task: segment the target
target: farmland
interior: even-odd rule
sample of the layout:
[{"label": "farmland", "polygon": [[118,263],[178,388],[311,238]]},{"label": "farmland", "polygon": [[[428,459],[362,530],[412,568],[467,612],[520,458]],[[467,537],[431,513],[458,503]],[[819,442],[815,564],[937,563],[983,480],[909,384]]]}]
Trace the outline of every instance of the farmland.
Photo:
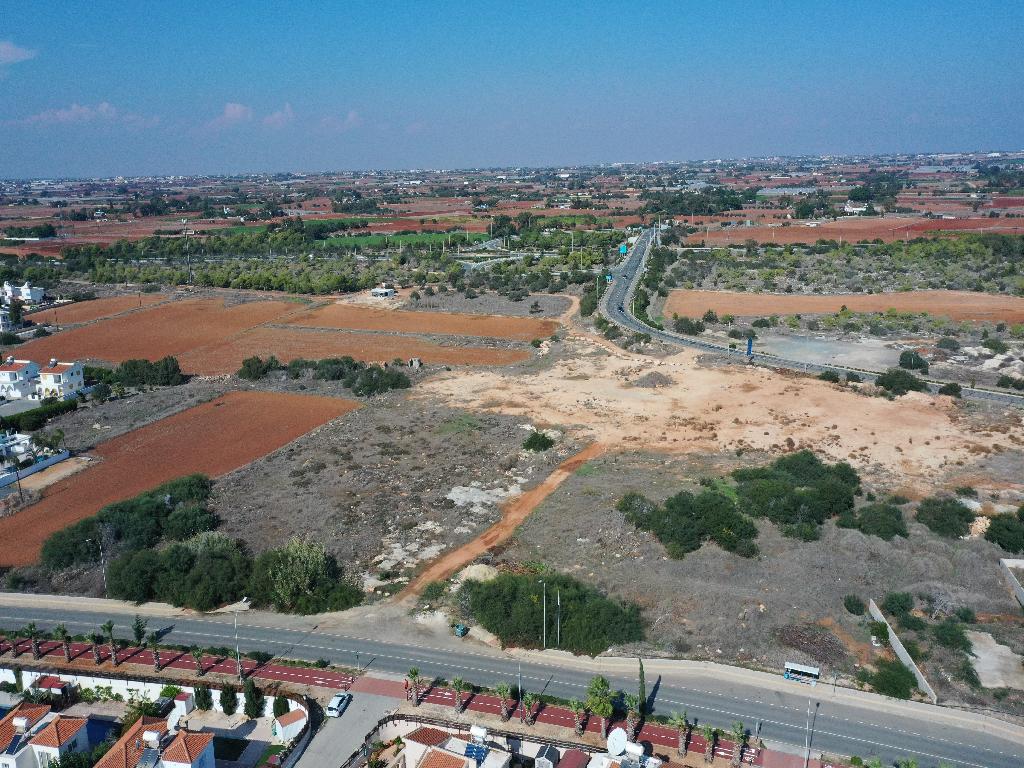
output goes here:
[{"label": "farmland", "polygon": [[166,297],[158,294],[140,293],[136,295],[127,295],[113,296],[74,303],[33,313],[27,317],[34,322],[61,325],[83,323],[116,315],[136,309],[146,307],[166,301]]},{"label": "farmland", "polygon": [[0,520],[0,540],[19,543],[17,547],[4,546],[0,555],[3,565],[25,565],[35,562],[46,536],[98,511],[104,505],[135,495],[170,479],[195,472],[219,477],[275,450],[311,430],[358,407],[354,400],[259,392],[233,392],[102,443],[92,452],[97,463],[47,488],[41,501]]},{"label": "farmland", "polygon": [[456,313],[441,313],[371,309],[336,303],[295,315],[286,322],[292,325],[315,328],[339,328],[376,331],[392,331],[404,333],[428,333],[461,336],[475,336],[510,339],[524,341],[550,336],[557,328],[558,324],[554,321]]},{"label": "farmland", "polygon": [[757,317],[773,315],[838,313],[844,305],[850,312],[885,312],[889,310],[900,312],[926,313],[956,320],[1016,323],[1024,322],[1024,298],[964,291],[911,291],[894,293],[805,295],[797,294],[771,294],[748,292],[692,290],[673,290],[665,303],[664,314],[699,318],[709,309],[720,315],[729,314],[739,317]]}]

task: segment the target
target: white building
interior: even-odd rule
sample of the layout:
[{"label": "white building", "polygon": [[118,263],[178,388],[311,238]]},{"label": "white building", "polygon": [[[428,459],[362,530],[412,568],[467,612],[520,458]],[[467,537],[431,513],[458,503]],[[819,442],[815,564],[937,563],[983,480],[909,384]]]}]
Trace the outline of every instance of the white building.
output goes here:
[{"label": "white building", "polygon": [[847,200],[844,206],[844,212],[848,214],[854,214],[858,215],[866,212],[868,207],[868,203],[858,204],[849,200]]},{"label": "white building", "polygon": [[395,288],[381,287],[371,289],[371,296],[375,298],[390,298],[396,296],[396,292]]},{"label": "white building", "polygon": [[39,370],[39,382],[36,388],[37,396],[41,398],[64,398],[73,396],[84,387],[84,368],[80,362],[69,363],[61,362],[55,359],[50,359],[49,363]]},{"label": "white building", "polygon": [[52,714],[49,705],[22,702],[9,712],[0,722],[0,768],[45,768],[68,753],[86,751],[89,745],[85,719]]},{"label": "white building", "polygon": [[0,333],[5,332],[13,332],[15,329],[14,325],[11,320],[9,311],[5,308],[0,308]]},{"label": "white building", "polygon": [[44,293],[44,289],[39,287],[32,286],[27,282],[20,286],[12,286],[9,282],[5,281],[2,287],[2,298],[5,304],[10,304],[12,300],[17,299],[26,304],[36,304],[43,300]]},{"label": "white building", "polygon": [[19,360],[10,355],[0,366],[0,396],[7,399],[23,399],[30,398],[35,395],[39,379],[39,366],[34,362],[27,360]]}]

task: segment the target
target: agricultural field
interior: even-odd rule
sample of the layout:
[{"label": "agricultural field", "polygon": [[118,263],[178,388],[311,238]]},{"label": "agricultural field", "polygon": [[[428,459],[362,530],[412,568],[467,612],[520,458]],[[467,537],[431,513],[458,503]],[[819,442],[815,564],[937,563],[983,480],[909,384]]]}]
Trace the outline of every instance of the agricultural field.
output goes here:
[{"label": "agricultural field", "polygon": [[98,511],[104,505],[139,494],[173,478],[197,472],[218,477],[247,464],[319,426],[359,407],[357,402],[345,399],[258,392],[233,392],[101,443],[91,453],[96,463],[46,489],[41,501],[0,520],[0,540],[19,543],[16,547],[5,546],[0,554],[2,565],[17,566],[35,563],[46,536]]},{"label": "agricultural field", "polygon": [[26,318],[38,324],[65,325],[83,323],[106,318],[167,301],[167,296],[155,293],[139,293],[114,296],[73,303],[28,314]]}]

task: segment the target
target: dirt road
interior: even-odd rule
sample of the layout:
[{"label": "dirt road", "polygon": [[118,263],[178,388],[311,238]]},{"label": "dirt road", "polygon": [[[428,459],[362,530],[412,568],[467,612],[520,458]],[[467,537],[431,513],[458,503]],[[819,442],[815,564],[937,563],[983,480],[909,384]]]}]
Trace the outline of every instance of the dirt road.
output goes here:
[{"label": "dirt road", "polygon": [[399,600],[419,594],[425,586],[431,582],[447,578],[483,554],[492,547],[508,539],[519,525],[527,518],[540,503],[586,462],[604,453],[606,446],[601,443],[592,443],[586,448],[564,461],[540,484],[505,503],[502,507],[502,518],[475,539],[437,559],[418,575],[398,596]]}]

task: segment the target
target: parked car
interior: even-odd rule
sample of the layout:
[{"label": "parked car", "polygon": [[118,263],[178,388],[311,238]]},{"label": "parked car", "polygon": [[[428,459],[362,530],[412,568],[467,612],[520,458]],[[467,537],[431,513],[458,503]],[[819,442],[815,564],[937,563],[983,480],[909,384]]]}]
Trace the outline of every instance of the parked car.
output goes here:
[{"label": "parked car", "polygon": [[339,692],[334,695],[328,704],[325,710],[325,714],[329,717],[339,717],[342,715],[352,699],[351,693]]}]

